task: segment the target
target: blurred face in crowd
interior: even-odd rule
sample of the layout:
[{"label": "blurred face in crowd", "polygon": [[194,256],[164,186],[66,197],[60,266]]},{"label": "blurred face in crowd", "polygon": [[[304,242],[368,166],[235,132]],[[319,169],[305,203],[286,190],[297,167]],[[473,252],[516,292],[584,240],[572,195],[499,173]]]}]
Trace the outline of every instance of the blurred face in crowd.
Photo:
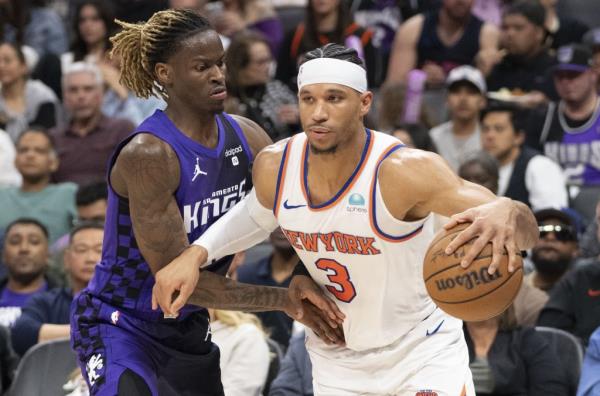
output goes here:
[{"label": "blurred face in crowd", "polygon": [[107,28],[98,11],[93,5],[86,5],[82,7],[78,16],[78,24],[79,32],[84,42],[88,45],[95,45],[103,41],[107,34]]},{"label": "blurred face in crowd", "polygon": [[248,49],[248,56],[249,58],[248,63],[240,72],[240,80],[241,84],[248,86],[265,84],[269,81],[270,73],[270,67],[273,61],[270,49],[267,44],[260,42],[253,42]]},{"label": "blurred face in crowd", "polygon": [[565,272],[568,268],[572,260],[577,256],[578,250],[578,246],[574,232],[570,226],[558,219],[549,218],[539,222],[538,226],[555,226],[553,227],[546,227],[548,230],[540,232],[540,237],[537,243],[532,250],[532,260],[537,270],[542,273],[550,275],[559,275]]},{"label": "blurred face in crowd", "polygon": [[459,176],[464,179],[471,182],[482,186],[488,189],[496,195],[498,188],[498,175],[492,174],[484,169],[486,168],[476,161],[471,161],[467,163],[462,165],[459,170]]},{"label": "blurred face in crowd", "polygon": [[87,228],[79,231],[74,234],[67,249],[66,248],[64,259],[64,265],[69,274],[72,279],[73,283],[84,286],[88,283],[94,273],[94,268],[101,258],[103,237],[103,230],[94,228]]},{"label": "blurred face in crowd", "polygon": [[449,109],[453,119],[456,119],[465,122],[470,121],[479,117],[479,114],[485,105],[485,99],[478,89],[472,84],[468,82],[458,82],[450,86],[447,99]]},{"label": "blurred face in crowd", "polygon": [[310,0],[311,2],[314,13],[318,15],[328,15],[336,11],[338,7],[340,0]]},{"label": "blurred face in crowd", "polygon": [[44,272],[48,263],[49,256],[48,247],[48,241],[42,230],[36,224],[16,224],[10,228],[5,237],[3,253],[3,260],[8,270],[9,276],[19,283],[26,285],[32,282],[41,276]]},{"label": "blurred face in crowd", "polygon": [[593,70],[596,74],[597,81],[600,82],[600,47],[596,46],[593,53],[592,60],[592,68]]},{"label": "blurred face in crowd", "polygon": [[544,37],[544,32],[543,28],[532,23],[524,16],[520,14],[508,14],[503,17],[501,29],[501,42],[510,55],[527,57],[536,55],[541,48]]},{"label": "blurred face in crowd", "polygon": [[105,199],[100,199],[87,205],[81,205],[77,206],[78,220],[81,221],[94,221],[104,223],[106,218],[107,200]]},{"label": "blurred face in crowd", "polygon": [[37,131],[25,131],[20,137],[17,142],[16,149],[15,165],[25,181],[31,183],[35,183],[47,178],[58,168],[58,159],[49,139],[45,134]]},{"label": "blurred face in crowd", "polygon": [[2,44],[0,47],[0,83],[6,85],[11,84],[25,77],[28,71],[25,62],[21,60],[15,48],[8,44]]},{"label": "blurred face in crowd", "polygon": [[588,98],[596,95],[596,86],[598,81],[598,77],[592,69],[590,69],[584,72],[563,70],[557,71],[553,74],[556,89],[560,97],[569,104],[577,105],[578,104],[584,105]]},{"label": "blurred face in crowd", "polygon": [[291,258],[295,253],[295,251],[282,231],[281,228],[278,228],[270,234],[270,241],[274,249],[277,251],[287,259]]},{"label": "blurred face in crowd", "polygon": [[473,0],[443,0],[443,8],[450,17],[454,19],[461,20],[466,19],[470,15],[472,6],[473,4]]},{"label": "blurred face in crowd", "polygon": [[170,0],[169,2],[170,8],[175,9],[197,9],[203,7],[207,2],[208,4],[208,0]]},{"label": "blurred face in crowd", "polygon": [[87,120],[99,114],[101,107],[103,97],[102,86],[92,73],[85,71],[70,74],[65,77],[63,85],[63,98],[65,106],[73,120]]},{"label": "blurred face in crowd", "polygon": [[483,149],[494,157],[502,164],[509,160],[513,159],[515,153],[520,147],[524,139],[523,133],[519,133],[515,130],[512,122],[510,113],[506,112],[490,112],[482,119],[482,129],[481,136]]}]

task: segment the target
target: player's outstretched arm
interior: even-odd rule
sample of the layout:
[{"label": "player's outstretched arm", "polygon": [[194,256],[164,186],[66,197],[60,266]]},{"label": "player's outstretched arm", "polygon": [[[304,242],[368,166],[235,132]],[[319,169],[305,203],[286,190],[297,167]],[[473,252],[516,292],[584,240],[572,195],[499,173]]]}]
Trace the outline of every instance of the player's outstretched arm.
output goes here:
[{"label": "player's outstretched arm", "polygon": [[379,177],[382,195],[389,210],[398,220],[414,220],[426,217],[431,212],[451,217],[450,222],[444,227],[451,228],[459,223],[471,222],[472,224],[457,236],[449,245],[446,253],[451,254],[460,246],[473,239],[478,238],[462,260],[462,266],[468,266],[489,241],[493,244],[493,259],[489,271],[495,271],[505,250],[509,256],[509,271],[516,269],[517,257],[520,251],[532,247],[538,239],[537,223],[531,211],[525,204],[505,198],[499,198],[484,187],[468,182],[456,176],[443,159],[436,154],[412,149],[401,149],[382,162]]}]

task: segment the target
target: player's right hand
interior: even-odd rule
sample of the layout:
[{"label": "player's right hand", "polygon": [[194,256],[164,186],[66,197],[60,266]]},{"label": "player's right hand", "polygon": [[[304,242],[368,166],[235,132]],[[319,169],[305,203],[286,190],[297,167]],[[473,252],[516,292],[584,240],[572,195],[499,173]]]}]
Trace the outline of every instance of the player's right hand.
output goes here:
[{"label": "player's right hand", "polygon": [[196,245],[192,245],[187,248],[177,257],[155,274],[155,283],[152,294],[152,309],[155,310],[160,307],[165,315],[171,317],[176,317],[181,309],[187,302],[197,285],[200,273],[199,266],[206,261],[207,253],[204,248]]}]

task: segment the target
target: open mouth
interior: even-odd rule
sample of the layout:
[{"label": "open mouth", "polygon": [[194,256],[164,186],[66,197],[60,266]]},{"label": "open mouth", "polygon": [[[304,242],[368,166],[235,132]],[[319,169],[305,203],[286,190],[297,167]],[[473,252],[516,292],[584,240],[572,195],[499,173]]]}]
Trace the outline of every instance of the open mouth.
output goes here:
[{"label": "open mouth", "polygon": [[211,91],[210,96],[212,98],[216,100],[225,100],[227,96],[227,92],[225,88],[224,87],[220,87]]}]

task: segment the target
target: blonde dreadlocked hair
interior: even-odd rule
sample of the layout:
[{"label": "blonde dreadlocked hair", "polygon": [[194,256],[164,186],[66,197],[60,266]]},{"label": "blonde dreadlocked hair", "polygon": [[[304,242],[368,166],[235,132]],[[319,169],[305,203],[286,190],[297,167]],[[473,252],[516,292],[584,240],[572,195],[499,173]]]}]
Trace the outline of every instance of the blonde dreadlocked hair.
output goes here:
[{"label": "blonde dreadlocked hair", "polygon": [[203,17],[190,10],[166,10],[155,13],[146,23],[134,24],[116,20],[117,24],[121,26],[123,30],[109,39],[113,45],[112,53],[121,57],[121,70],[120,83],[133,91],[136,96],[144,98],[155,96],[157,91],[165,99],[169,98],[166,92],[159,84],[154,73],[154,67],[159,62],[167,62],[171,55],[175,53],[182,41],[198,33],[212,29],[208,21]]}]

